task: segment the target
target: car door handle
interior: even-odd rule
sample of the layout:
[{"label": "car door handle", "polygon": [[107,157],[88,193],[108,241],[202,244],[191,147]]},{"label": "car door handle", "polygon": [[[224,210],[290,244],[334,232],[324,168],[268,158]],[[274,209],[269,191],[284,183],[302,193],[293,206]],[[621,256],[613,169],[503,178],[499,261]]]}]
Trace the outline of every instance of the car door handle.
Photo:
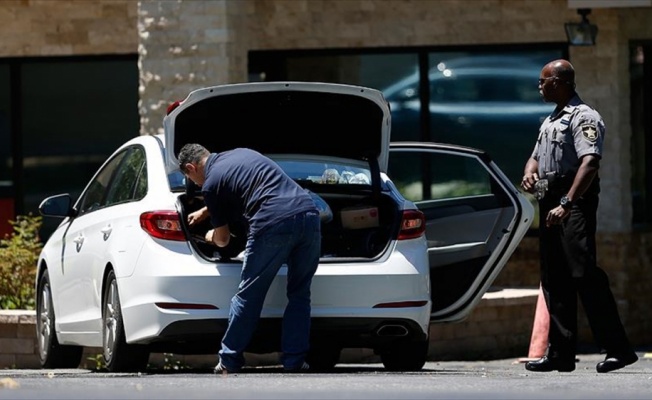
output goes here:
[{"label": "car door handle", "polygon": [[84,236],[81,235],[83,234],[79,234],[79,236],[78,236],[73,239],[73,243],[75,243],[76,251],[79,252],[80,252],[81,249],[84,241]]},{"label": "car door handle", "polygon": [[113,226],[109,225],[100,230],[100,231],[103,235],[103,239],[106,241],[109,237],[112,231],[112,227]]}]

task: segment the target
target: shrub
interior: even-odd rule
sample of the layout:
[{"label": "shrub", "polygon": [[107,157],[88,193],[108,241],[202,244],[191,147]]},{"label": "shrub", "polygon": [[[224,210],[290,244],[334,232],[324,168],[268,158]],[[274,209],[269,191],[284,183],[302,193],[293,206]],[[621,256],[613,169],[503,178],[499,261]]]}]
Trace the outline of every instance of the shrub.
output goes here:
[{"label": "shrub", "polygon": [[0,309],[34,309],[35,301],[35,278],[37,262],[42,246],[38,233],[42,223],[42,217],[29,215],[25,216],[17,216],[16,221],[8,221],[13,227],[13,231],[10,235],[6,235],[4,239],[0,239]]}]

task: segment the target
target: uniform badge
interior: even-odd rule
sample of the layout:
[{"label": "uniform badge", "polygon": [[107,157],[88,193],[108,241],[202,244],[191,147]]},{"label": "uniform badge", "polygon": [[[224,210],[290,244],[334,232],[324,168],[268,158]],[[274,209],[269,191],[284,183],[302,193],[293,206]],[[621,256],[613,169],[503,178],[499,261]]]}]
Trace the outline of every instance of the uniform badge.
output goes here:
[{"label": "uniform badge", "polygon": [[586,124],[581,126],[582,133],[584,137],[585,138],[589,141],[594,142],[597,140],[598,134],[597,130],[595,125],[591,124]]}]

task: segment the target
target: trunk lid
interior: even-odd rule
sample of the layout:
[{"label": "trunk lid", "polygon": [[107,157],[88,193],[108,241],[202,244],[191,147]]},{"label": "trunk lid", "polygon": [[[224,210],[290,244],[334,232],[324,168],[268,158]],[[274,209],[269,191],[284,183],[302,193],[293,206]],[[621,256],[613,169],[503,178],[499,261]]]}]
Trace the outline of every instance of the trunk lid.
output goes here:
[{"label": "trunk lid", "polygon": [[178,170],[178,153],[182,146],[188,143],[200,143],[212,152],[219,152],[239,147],[247,147],[268,155],[279,154],[302,154],[316,156],[338,157],[366,161],[383,171],[387,170],[390,127],[390,112],[388,104],[380,91],[351,85],[310,82],[258,82],[224,85],[199,89],[190,93],[186,99],[170,106],[163,122],[166,142],[166,168],[168,173]]}]

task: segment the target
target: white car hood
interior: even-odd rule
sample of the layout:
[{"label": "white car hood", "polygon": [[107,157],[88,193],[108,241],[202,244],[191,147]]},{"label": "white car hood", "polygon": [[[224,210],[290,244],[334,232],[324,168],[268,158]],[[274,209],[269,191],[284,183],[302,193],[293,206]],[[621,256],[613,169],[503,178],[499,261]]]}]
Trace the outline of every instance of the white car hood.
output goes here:
[{"label": "white car hood", "polygon": [[252,148],[264,154],[303,154],[336,157],[368,161],[375,158],[381,171],[387,171],[390,134],[390,112],[388,104],[379,90],[349,85],[309,82],[257,82],[225,85],[199,89],[190,93],[186,99],[171,106],[164,120],[164,132],[166,143],[166,168],[169,173],[178,169],[178,152],[185,143],[200,143],[213,153],[240,147]]}]

